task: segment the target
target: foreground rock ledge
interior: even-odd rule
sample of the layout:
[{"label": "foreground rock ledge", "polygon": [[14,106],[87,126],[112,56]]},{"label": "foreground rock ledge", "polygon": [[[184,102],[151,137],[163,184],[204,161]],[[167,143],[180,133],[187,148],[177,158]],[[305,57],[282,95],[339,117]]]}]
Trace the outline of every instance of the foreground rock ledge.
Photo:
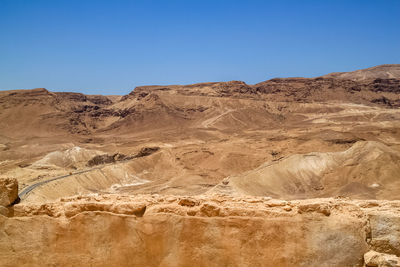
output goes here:
[{"label": "foreground rock ledge", "polygon": [[92,195],[62,199],[56,202],[43,204],[18,204],[13,206],[13,213],[10,217],[0,216],[0,261],[2,266],[74,266],[78,265],[85,266],[364,266],[364,255],[370,250],[396,256],[400,256],[400,201],[360,201],[344,199],[316,199],[296,201],[286,201],[267,198],[232,197],[213,195],[190,197],[147,195],[128,196],[114,195]]}]

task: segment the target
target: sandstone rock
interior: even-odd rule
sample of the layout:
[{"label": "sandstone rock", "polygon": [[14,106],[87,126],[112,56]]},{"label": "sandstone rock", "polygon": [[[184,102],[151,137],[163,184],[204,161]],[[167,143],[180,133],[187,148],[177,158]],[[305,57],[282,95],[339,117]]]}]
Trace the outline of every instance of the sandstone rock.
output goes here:
[{"label": "sandstone rock", "polygon": [[187,215],[191,216],[195,216],[197,213],[197,211],[195,210],[189,210],[188,212],[187,210]]},{"label": "sandstone rock", "polygon": [[181,198],[178,203],[179,205],[184,206],[192,207],[200,204],[199,203],[197,200],[196,200],[192,198]]},{"label": "sandstone rock", "polygon": [[201,206],[200,210],[202,213],[209,217],[218,216],[220,213],[220,208],[217,206],[213,204],[209,203],[205,203]]},{"label": "sandstone rock", "polygon": [[266,206],[271,207],[280,207],[285,206],[287,205],[287,201],[277,200],[269,200],[266,204]]},{"label": "sandstone rock", "polygon": [[369,200],[367,201],[366,201],[362,203],[360,203],[360,207],[366,208],[379,206],[379,202],[374,200]]},{"label": "sandstone rock", "polygon": [[251,203],[262,203],[263,201],[263,199],[258,198],[254,198],[248,197],[250,198],[244,199],[244,202]]},{"label": "sandstone rock", "polygon": [[400,265],[399,259],[396,255],[381,253],[372,250],[364,254],[364,259],[366,266],[388,267],[399,267]]},{"label": "sandstone rock", "polygon": [[168,197],[166,197],[165,200],[167,202],[171,202],[169,203],[174,202],[178,199],[176,197],[170,196]]},{"label": "sandstone rock", "polygon": [[326,204],[316,203],[308,203],[306,204],[302,204],[298,206],[298,211],[299,213],[310,212],[316,212],[321,213],[327,216],[331,215],[330,206]]},{"label": "sandstone rock", "polygon": [[[155,195],[113,195],[101,194],[64,198],[60,201],[37,204],[24,202],[13,206],[13,214],[6,217],[0,215],[0,262],[5,266],[49,265],[59,266],[84,264],[90,266],[106,265],[137,266],[255,266],[294,266],[364,266],[364,254],[372,248],[377,253],[386,251],[390,254],[395,254],[400,247],[397,238],[400,214],[400,201],[380,201],[378,205],[359,205],[368,201],[324,199],[315,199],[286,201],[286,205],[280,205],[285,201],[272,199],[268,201],[279,205],[267,206],[265,202],[245,201],[247,197],[211,196],[205,195],[176,197],[180,201],[169,202],[165,200],[171,196]],[[394,256],[375,256],[371,253],[365,256],[365,262],[370,265],[384,262],[393,263]],[[336,210],[328,216],[322,216],[318,213],[327,213],[331,208]],[[189,206],[178,204],[183,199],[185,204],[199,203],[199,205]],[[290,208],[301,213],[286,211]]]},{"label": "sandstone rock", "polygon": [[285,206],[282,208],[286,211],[291,211],[292,209],[293,208],[289,206]]},{"label": "sandstone rock", "polygon": [[13,203],[18,199],[18,182],[16,179],[10,178],[1,178],[0,181],[0,206],[9,206]]},{"label": "sandstone rock", "polygon": [[7,216],[9,215],[9,211],[6,207],[2,206],[0,206],[0,215]]},{"label": "sandstone rock", "polygon": [[146,205],[142,203],[118,203],[118,205],[114,205],[113,203],[107,202],[86,202],[84,203],[66,203],[64,210],[65,216],[71,217],[83,212],[98,211],[102,211],[120,214],[130,215],[134,215],[138,217],[142,217],[146,210]]},{"label": "sandstone rock", "polygon": [[396,214],[391,211],[384,212],[373,212],[369,215],[369,219],[371,230],[371,236],[372,240],[370,242],[371,248],[379,252],[400,255],[400,217]]}]

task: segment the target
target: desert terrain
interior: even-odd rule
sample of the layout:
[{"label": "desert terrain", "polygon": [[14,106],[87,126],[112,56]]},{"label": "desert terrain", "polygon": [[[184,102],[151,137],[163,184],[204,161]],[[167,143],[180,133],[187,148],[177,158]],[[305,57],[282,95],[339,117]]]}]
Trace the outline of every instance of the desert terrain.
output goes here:
[{"label": "desert terrain", "polygon": [[390,64],[349,72],[333,73],[313,78],[276,78],[252,85],[239,81],[201,83],[188,85],[142,86],[123,96],[56,92],[42,88],[26,90],[0,91],[0,214],[0,266],[72,266],[80,264],[91,266],[388,266],[399,266],[400,246],[400,64]]}]

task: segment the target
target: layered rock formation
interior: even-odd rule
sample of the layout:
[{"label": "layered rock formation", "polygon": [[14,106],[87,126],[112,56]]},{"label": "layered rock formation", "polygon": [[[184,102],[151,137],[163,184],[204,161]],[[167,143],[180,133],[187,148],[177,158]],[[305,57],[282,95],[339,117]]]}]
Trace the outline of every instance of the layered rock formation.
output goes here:
[{"label": "layered rock formation", "polygon": [[[370,105],[393,108],[400,107],[400,85],[399,64],[377,66],[370,69],[338,74],[332,74],[316,78],[276,78],[253,85],[249,85],[241,81],[206,83],[187,85],[153,86],[143,86],[135,88],[131,93],[120,98],[101,96],[88,96],[78,93],[53,93],[43,88],[31,90],[17,90],[0,92],[0,101],[2,133],[7,135],[11,133],[20,135],[18,129],[32,130],[36,135],[43,136],[66,134],[73,134],[88,135],[98,133],[111,132],[116,133],[141,127],[143,131],[149,128],[154,129],[175,127],[179,125],[192,126],[200,116],[208,115],[216,109],[215,103],[224,111],[231,109],[238,103],[252,101],[255,105],[253,110],[248,110],[257,119],[248,125],[252,127],[261,121],[279,121],[279,117],[268,116],[267,112],[273,113],[273,109],[264,105],[258,106],[260,101],[311,103],[337,101]],[[227,97],[235,101],[230,103],[223,103]],[[193,104],[193,97],[197,97]],[[217,99],[221,101],[212,101]]]},{"label": "layered rock formation", "polygon": [[[266,195],[288,199],[334,196],[346,196],[360,199],[398,199],[400,194],[400,169],[400,154],[389,147],[377,142],[358,141],[347,150],[338,152],[318,153],[312,153],[301,155],[291,155],[276,161],[268,162],[249,172],[227,178],[230,182],[231,189],[250,195]],[[356,177],[352,177],[352,173],[362,173]]]},{"label": "layered rock formation", "polygon": [[47,265],[145,266],[363,266],[365,260],[371,266],[384,266],[371,263],[384,261],[381,256],[371,255],[370,250],[388,254],[391,261],[400,255],[400,201],[360,201],[345,199],[315,199],[296,201],[285,201],[262,197],[235,197],[219,195],[188,197],[149,195],[128,196],[124,195],[93,195],[62,199],[58,202],[39,204],[18,204],[13,207],[13,217],[0,217],[0,261],[3,266],[22,266],[43,265],[43,259]]}]

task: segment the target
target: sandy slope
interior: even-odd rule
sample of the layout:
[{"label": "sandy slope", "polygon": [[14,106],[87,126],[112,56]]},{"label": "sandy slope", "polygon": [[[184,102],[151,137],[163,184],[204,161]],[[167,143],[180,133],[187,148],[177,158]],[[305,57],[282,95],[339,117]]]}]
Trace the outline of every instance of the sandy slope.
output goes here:
[{"label": "sandy slope", "polygon": [[354,198],[375,199],[398,199],[400,192],[400,153],[381,143],[360,141],[347,150],[338,152],[325,152],[291,155],[277,161],[267,162],[256,169],[234,177],[229,178],[233,188],[243,193],[253,195],[266,195],[288,199],[328,196],[349,196]]},{"label": "sandy slope", "polygon": [[[397,76],[398,65],[384,65],[354,73],[366,73],[360,81],[353,72],[339,77],[330,75],[314,79],[296,78],[274,79],[251,86],[239,81],[166,86],[144,86],[123,97],[88,96],[76,93],[53,93],[43,89],[6,91],[0,93],[0,177],[16,177],[20,182],[20,191],[35,183],[87,169],[87,162],[99,154],[116,154],[133,155],[144,147],[160,147],[159,152],[145,157],[103,166],[94,170],[49,183],[32,191],[25,200],[46,200],[79,193],[97,192],[150,193],[193,195],[204,193],[218,187],[227,176],[231,179],[231,191],[255,195],[269,195],[279,198],[304,198],[322,196],[326,197],[341,195],[359,198],[396,199],[398,195],[399,171],[398,163],[400,147],[400,81]],[[386,80],[388,71],[393,75]]]}]

